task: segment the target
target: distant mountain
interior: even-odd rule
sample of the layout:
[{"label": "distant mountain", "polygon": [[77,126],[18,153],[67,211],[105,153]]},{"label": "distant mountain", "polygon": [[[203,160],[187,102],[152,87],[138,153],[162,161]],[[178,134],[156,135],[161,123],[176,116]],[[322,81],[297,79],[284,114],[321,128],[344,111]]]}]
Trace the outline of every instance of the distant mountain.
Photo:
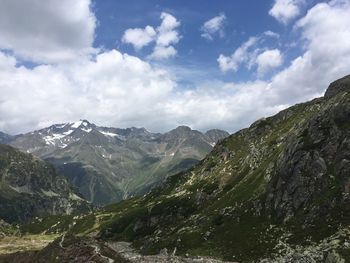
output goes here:
[{"label": "distant mountain", "polygon": [[85,120],[72,123],[58,124],[40,130],[17,136],[10,142],[12,146],[33,154],[52,163],[61,173],[65,175],[87,200],[99,205],[106,204],[124,199],[130,196],[144,194],[161,182],[168,176],[187,169],[200,161],[211,150],[218,140],[228,136],[227,132],[216,130],[209,131],[205,134],[185,126],[181,126],[164,134],[150,132],[143,128],[129,128],[125,129],[102,127],[97,126]]},{"label": "distant mountain", "polygon": [[75,212],[87,211],[90,205],[73,191],[69,185],[66,178],[57,174],[54,168],[49,164],[30,154],[24,153],[9,146],[0,144],[0,219],[3,219],[7,222],[25,222],[34,217],[41,216],[59,214],[69,214]]},{"label": "distant mountain", "polygon": [[12,136],[7,134],[0,131],[0,144],[6,144],[13,140],[15,138]]},{"label": "distant mountain", "polygon": [[212,129],[205,132],[205,135],[210,138],[211,142],[212,141],[216,143],[211,146],[213,146],[219,141],[229,136],[229,134],[225,131],[218,129]]}]

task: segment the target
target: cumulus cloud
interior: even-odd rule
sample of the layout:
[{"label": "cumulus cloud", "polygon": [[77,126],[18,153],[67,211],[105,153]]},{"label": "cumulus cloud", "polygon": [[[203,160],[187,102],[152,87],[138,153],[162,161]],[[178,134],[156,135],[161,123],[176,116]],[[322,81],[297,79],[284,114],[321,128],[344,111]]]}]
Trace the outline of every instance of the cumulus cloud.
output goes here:
[{"label": "cumulus cloud", "polygon": [[250,65],[254,55],[254,53],[250,52],[250,49],[256,45],[259,39],[260,38],[254,37],[250,37],[247,41],[243,43],[240,47],[236,49],[234,53],[230,56],[226,56],[222,54],[221,53],[217,61],[219,63],[220,70],[224,72],[231,71],[232,71],[236,72],[241,64],[248,63]]},{"label": "cumulus cloud", "polygon": [[[182,93],[168,105],[168,109],[176,109],[176,116],[195,127],[203,129],[210,127],[210,122],[217,127],[225,128],[232,131],[248,125],[258,118],[269,115],[296,103],[305,101],[315,97],[322,96],[329,83],[334,80],[350,73],[350,20],[348,16],[350,12],[350,1],[335,0],[328,3],[320,3],[310,9],[306,16],[297,22],[296,29],[300,31],[302,36],[306,43],[304,52],[281,71],[276,73],[269,81],[254,81],[239,83],[219,83],[206,90],[201,88],[194,91]],[[198,119],[191,112],[199,114]],[[207,110],[203,105],[210,105]],[[204,118],[206,114],[210,118]]]},{"label": "cumulus cloud", "polygon": [[42,65],[30,69],[23,67],[15,67],[11,58],[0,53],[0,64],[7,66],[0,71],[0,86],[1,90],[0,111],[0,129],[12,132],[19,132],[30,129],[37,128],[53,123],[84,118],[95,120],[101,123],[122,126],[136,125],[142,120],[153,119],[152,116],[156,115],[156,108],[160,101],[166,100],[175,85],[168,73],[163,70],[154,68],[149,64],[135,57],[113,50],[98,55],[94,61],[90,60],[82,61],[73,65]]},{"label": "cumulus cloud", "polygon": [[202,33],[201,36],[206,39],[211,40],[213,39],[213,35],[217,32],[219,32],[219,36],[222,37],[224,36],[223,25],[224,27],[224,22],[226,19],[226,17],[224,13],[222,13],[217,16],[216,16],[209,20],[204,23],[201,28]]},{"label": "cumulus cloud", "polygon": [[162,21],[161,25],[157,29],[158,34],[155,47],[153,53],[149,57],[153,59],[164,59],[168,58],[173,57],[177,54],[177,52],[173,45],[179,42],[180,38],[179,31],[178,33],[177,29],[180,25],[180,23],[175,17],[170,14],[163,12],[160,17]]},{"label": "cumulus cloud", "polygon": [[170,57],[174,57],[177,53],[176,49],[172,46],[166,46],[156,45],[151,55],[147,56],[151,59],[156,59],[160,60],[161,59],[165,59]]},{"label": "cumulus cloud", "polygon": [[138,50],[146,46],[150,43],[155,40],[156,32],[152,26],[147,26],[143,29],[141,28],[127,29],[124,33],[122,40],[124,43],[128,43],[133,45],[136,50]]},{"label": "cumulus cloud", "polygon": [[280,22],[285,24],[289,22],[292,19],[299,15],[301,11],[300,8],[304,0],[275,0],[274,4],[270,10],[269,9],[269,14],[279,21]]},{"label": "cumulus cloud", "polygon": [[281,66],[283,62],[283,58],[281,53],[280,50],[276,49],[271,49],[273,50],[267,50],[259,54],[256,59],[256,63],[258,67],[257,69],[258,75],[262,75],[266,73],[268,70]]},{"label": "cumulus cloud", "polygon": [[179,42],[181,37],[177,29],[180,25],[180,23],[175,17],[168,13],[162,11],[160,18],[162,21],[160,25],[155,29],[149,25],[144,28],[139,28],[127,29],[124,33],[122,40],[124,43],[128,43],[133,45],[136,50],[138,50],[148,45],[153,42],[155,43],[153,52],[148,56],[151,59],[164,59],[168,58],[173,57],[177,54],[177,51],[173,45]]},{"label": "cumulus cloud", "polygon": [[82,0],[72,1],[68,0],[56,1],[4,0],[0,2],[0,49],[5,49],[12,50],[18,57],[36,62],[53,63],[71,60],[84,56],[94,51],[92,47],[94,36],[94,32],[96,25],[96,19],[90,8],[91,3],[90,0]]}]

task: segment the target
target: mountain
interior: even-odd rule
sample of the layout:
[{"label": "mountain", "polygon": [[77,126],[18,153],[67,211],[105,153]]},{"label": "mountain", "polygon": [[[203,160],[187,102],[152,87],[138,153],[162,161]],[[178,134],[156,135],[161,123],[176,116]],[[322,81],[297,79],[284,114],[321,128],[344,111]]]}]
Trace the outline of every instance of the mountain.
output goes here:
[{"label": "mountain", "polygon": [[85,211],[89,209],[88,203],[75,194],[64,177],[57,174],[53,167],[49,164],[29,154],[24,153],[9,146],[0,144],[0,218],[8,222],[25,222],[37,216],[43,216],[51,214],[70,214],[74,212]]},{"label": "mountain", "polygon": [[0,144],[4,144],[8,143],[14,139],[14,137],[5,133],[4,133],[0,131]]},{"label": "mountain", "polygon": [[228,137],[230,135],[227,132],[219,129],[212,129],[205,132],[205,134],[208,138],[209,137],[212,142],[216,142],[214,143],[213,144],[214,147],[216,143],[224,138]]},{"label": "mountain", "polygon": [[73,123],[57,124],[44,129],[17,136],[10,142],[12,146],[33,154],[51,163],[58,169],[60,173],[64,174],[86,199],[98,205],[102,205],[118,201],[134,195],[141,195],[147,192],[161,182],[168,176],[187,169],[201,160],[210,151],[217,141],[229,135],[228,133],[220,130],[211,131],[206,134],[193,130],[188,127],[182,126],[163,134],[150,132],[143,128],[129,128],[125,129],[102,127],[97,126],[85,120]]},{"label": "mountain", "polygon": [[[164,184],[142,197],[134,198],[106,207],[92,215],[83,216],[74,222],[74,227],[68,231],[71,235],[85,233],[79,237],[84,241],[84,235],[96,236],[97,240],[110,247],[117,247],[120,241],[132,242],[139,252],[147,254],[156,254],[166,249],[182,256],[207,256],[240,262],[280,263],[295,262],[303,263],[308,262],[323,263],[350,262],[350,75],[330,84],[324,97],[290,107],[271,117],[258,120],[249,127],[238,132],[219,142],[205,159],[188,171],[179,173],[168,178]],[[34,221],[28,228],[32,228],[39,223]]]}]

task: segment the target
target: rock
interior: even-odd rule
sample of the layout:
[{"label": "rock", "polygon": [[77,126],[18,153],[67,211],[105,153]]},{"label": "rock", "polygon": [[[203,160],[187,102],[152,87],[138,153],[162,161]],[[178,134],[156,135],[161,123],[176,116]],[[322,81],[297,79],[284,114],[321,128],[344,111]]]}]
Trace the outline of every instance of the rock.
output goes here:
[{"label": "rock", "polygon": [[350,75],[348,75],[344,77],[331,83],[327,90],[326,91],[324,96],[326,97],[324,98],[329,98],[334,96],[340,93],[345,91],[348,92],[350,91]]},{"label": "rock", "polygon": [[329,253],[328,254],[326,258],[325,263],[346,263],[346,261],[342,258],[341,257],[339,254],[334,251],[333,251]]}]

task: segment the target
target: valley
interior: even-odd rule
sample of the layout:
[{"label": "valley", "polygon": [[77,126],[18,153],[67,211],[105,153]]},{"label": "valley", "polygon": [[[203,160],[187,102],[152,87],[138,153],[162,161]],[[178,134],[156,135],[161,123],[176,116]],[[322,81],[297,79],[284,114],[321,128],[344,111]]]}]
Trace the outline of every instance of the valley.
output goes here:
[{"label": "valley", "polygon": [[0,263],[350,263],[350,0],[269,0],[265,1],[157,0],[0,0]]},{"label": "valley", "polygon": [[[350,261],[350,197],[349,193],[350,151],[350,75],[331,83],[323,97],[288,108],[271,117],[258,120],[247,128],[239,131],[219,141],[205,158],[199,161],[188,169],[169,176],[148,193],[141,196],[136,196],[88,212],[36,217],[18,227],[23,236],[43,235],[43,240],[60,236],[39,252],[25,252],[4,256],[4,262],[12,257],[26,262],[67,262],[70,257],[75,257],[77,262],[86,262],[93,258],[95,262],[232,262],[285,263],[289,262],[344,263]],[[171,141],[167,135],[161,141]]]}]

